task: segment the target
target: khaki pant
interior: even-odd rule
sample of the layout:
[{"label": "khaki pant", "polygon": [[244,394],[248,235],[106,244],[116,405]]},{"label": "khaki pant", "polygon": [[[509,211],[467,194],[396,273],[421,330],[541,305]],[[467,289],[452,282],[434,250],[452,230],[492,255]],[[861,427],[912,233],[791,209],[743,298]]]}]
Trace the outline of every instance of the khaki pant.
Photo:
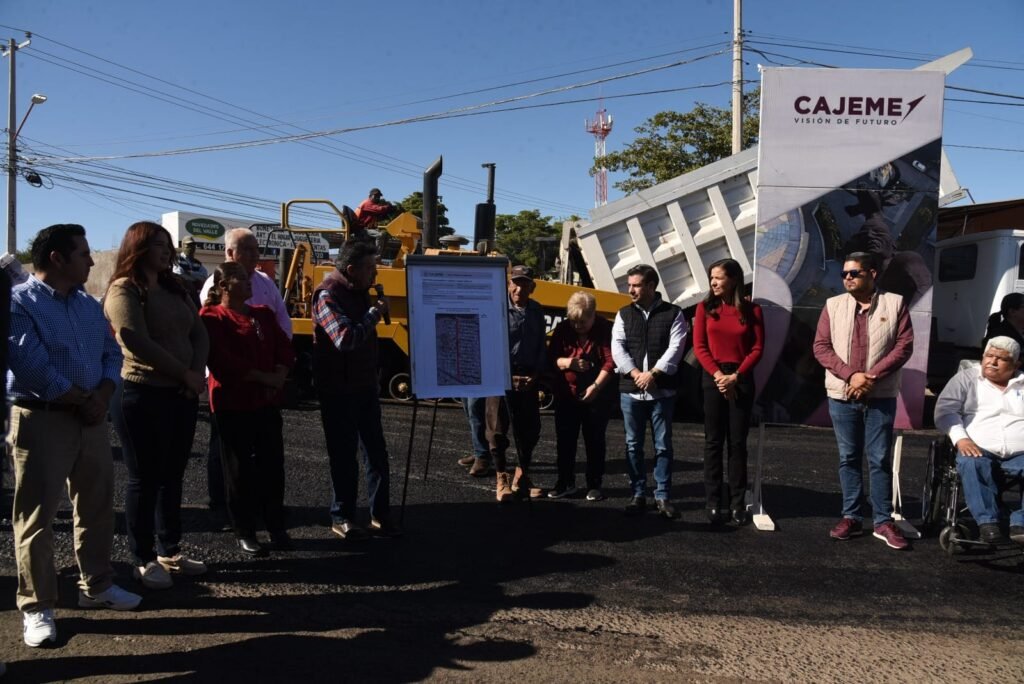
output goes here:
[{"label": "khaki pant", "polygon": [[15,477],[14,502],[12,519],[18,575],[17,607],[23,612],[54,608],[57,600],[57,576],[54,564],[53,522],[57,514],[65,481],[73,505],[75,553],[81,575],[79,587],[94,594],[105,590],[112,585],[113,571],[110,561],[114,528],[113,505],[113,464],[106,423],[86,427],[74,413],[60,411],[31,410],[13,406],[8,444],[13,456]]}]

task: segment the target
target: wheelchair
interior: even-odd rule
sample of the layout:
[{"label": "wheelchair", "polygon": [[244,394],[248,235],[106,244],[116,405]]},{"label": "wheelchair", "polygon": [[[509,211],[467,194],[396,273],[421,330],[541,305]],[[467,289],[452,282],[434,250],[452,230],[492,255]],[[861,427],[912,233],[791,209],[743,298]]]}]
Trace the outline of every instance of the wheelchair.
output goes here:
[{"label": "wheelchair", "polygon": [[[970,548],[992,548],[993,545],[978,539],[978,528],[964,502],[961,491],[961,482],[956,464],[957,449],[947,436],[933,441],[930,445],[921,501],[922,509],[922,528],[929,533],[938,533],[940,547],[950,556]],[[1000,491],[1005,493],[1012,483],[1021,484],[1018,478],[1000,484]]]}]

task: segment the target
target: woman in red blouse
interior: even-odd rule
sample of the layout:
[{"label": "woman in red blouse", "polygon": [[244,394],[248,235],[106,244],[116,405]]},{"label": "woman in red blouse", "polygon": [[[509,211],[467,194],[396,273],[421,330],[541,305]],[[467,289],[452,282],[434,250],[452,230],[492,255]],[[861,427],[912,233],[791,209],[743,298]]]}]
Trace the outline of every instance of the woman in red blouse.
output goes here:
[{"label": "woman in red blouse", "polygon": [[554,395],[558,480],[548,496],[554,499],[570,496],[576,492],[574,473],[578,438],[582,430],[587,459],[586,474],[588,501],[598,501],[604,498],[601,489],[605,466],[606,446],[605,434],[616,392],[610,385],[616,381],[611,350],[612,323],[595,315],[596,301],[592,294],[580,291],[573,294],[567,304],[567,319],[555,326],[548,348],[549,361],[556,369]]},{"label": "woman in red blouse", "polygon": [[[704,370],[703,379],[705,426],[704,476],[708,519],[713,524],[719,524],[726,519],[725,505],[730,507],[732,521],[741,525],[748,522],[745,501],[747,482],[747,440],[754,397],[753,369],[762,356],[764,332],[761,308],[743,297],[743,270],[736,260],[724,259],[711,264],[708,270],[710,292],[704,301],[697,305],[693,328],[695,353]],[[723,489],[723,456],[726,441],[728,445],[728,487]]]},{"label": "woman in red blouse", "polygon": [[256,537],[258,519],[262,518],[270,537],[271,546],[278,550],[290,550],[292,544],[285,527],[284,494],[285,483],[282,420],[279,407],[283,398],[283,387],[294,358],[291,343],[278,324],[274,313],[267,306],[250,306],[245,303],[252,295],[249,275],[242,265],[228,261],[217,268],[204,308],[200,312],[210,337],[209,371],[210,406],[220,432],[228,509],[240,549],[249,555],[262,556],[268,553]]}]

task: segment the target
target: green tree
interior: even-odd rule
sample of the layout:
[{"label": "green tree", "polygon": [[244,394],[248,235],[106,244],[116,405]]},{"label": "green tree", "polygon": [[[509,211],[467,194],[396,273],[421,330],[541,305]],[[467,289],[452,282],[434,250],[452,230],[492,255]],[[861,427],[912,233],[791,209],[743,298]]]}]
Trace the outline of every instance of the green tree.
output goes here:
[{"label": "green tree", "polygon": [[[403,210],[412,213],[422,220],[423,214],[423,193],[418,191],[410,194],[399,203]],[[454,234],[454,229],[450,227],[449,220],[446,215],[448,209],[442,202],[438,201],[438,237],[441,237]]]},{"label": "green tree", "polygon": [[496,239],[498,251],[508,257],[513,264],[522,264],[532,267],[538,275],[543,276],[540,260],[543,250],[547,261],[545,265],[548,270],[553,266],[557,252],[557,241],[545,244],[537,241],[537,238],[559,238],[561,233],[560,223],[553,223],[551,216],[541,216],[540,210],[522,210],[517,214],[497,214],[496,219]]},{"label": "green tree", "polygon": [[[603,165],[610,172],[626,172],[629,178],[614,183],[614,187],[626,193],[634,193],[732,155],[732,117],[730,109],[719,108],[698,102],[690,112],[663,111],[658,113],[633,130],[639,135],[623,149],[609,153],[604,158]],[[759,120],[759,88],[744,95],[744,119],[742,147],[746,148],[757,143]],[[592,176],[599,168],[596,162],[591,171]]]}]

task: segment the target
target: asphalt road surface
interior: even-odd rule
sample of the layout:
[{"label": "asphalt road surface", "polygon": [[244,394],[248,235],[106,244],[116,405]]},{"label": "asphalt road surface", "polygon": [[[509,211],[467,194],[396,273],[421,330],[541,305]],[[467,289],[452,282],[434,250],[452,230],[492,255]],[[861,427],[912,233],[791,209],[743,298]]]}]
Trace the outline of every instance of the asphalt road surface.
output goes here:
[{"label": "asphalt road surface", "polygon": [[[1014,546],[948,556],[933,537],[922,539],[908,552],[895,552],[870,536],[838,543],[826,536],[840,508],[834,439],[831,431],[811,428],[770,428],[765,445],[764,498],[778,530],[708,526],[703,519],[701,468],[702,427],[677,423],[673,498],[681,507],[681,519],[668,522],[651,513],[631,519],[621,513],[627,494],[620,421],[609,425],[610,460],[605,502],[590,503],[580,498],[499,506],[494,500],[493,479],[473,480],[454,462],[469,451],[464,413],[450,404],[437,410],[428,477],[424,476],[433,405],[424,403],[418,411],[403,538],[350,545],[332,536],[328,527],[329,478],[319,415],[314,405],[285,413],[290,525],[298,550],[254,561],[238,553],[231,533],[220,531],[204,506],[207,421],[202,416],[185,484],[185,550],[211,565],[208,576],[178,580],[170,591],[144,591],[131,578],[121,512],[125,469],[118,461],[118,531],[114,554],[120,583],[146,597],[137,613],[88,612],[76,608],[70,513],[65,507],[57,523],[61,597],[56,648],[30,649],[22,644],[9,518],[10,490],[5,489],[0,536],[0,653],[12,682],[257,681],[543,681],[1024,682],[1024,553]],[[409,404],[383,408],[392,459],[392,502],[399,503],[413,412]],[[908,517],[917,517],[927,444],[936,434],[922,431],[905,438],[903,487]],[[553,418],[546,415],[535,478],[543,487],[554,484]]]}]

